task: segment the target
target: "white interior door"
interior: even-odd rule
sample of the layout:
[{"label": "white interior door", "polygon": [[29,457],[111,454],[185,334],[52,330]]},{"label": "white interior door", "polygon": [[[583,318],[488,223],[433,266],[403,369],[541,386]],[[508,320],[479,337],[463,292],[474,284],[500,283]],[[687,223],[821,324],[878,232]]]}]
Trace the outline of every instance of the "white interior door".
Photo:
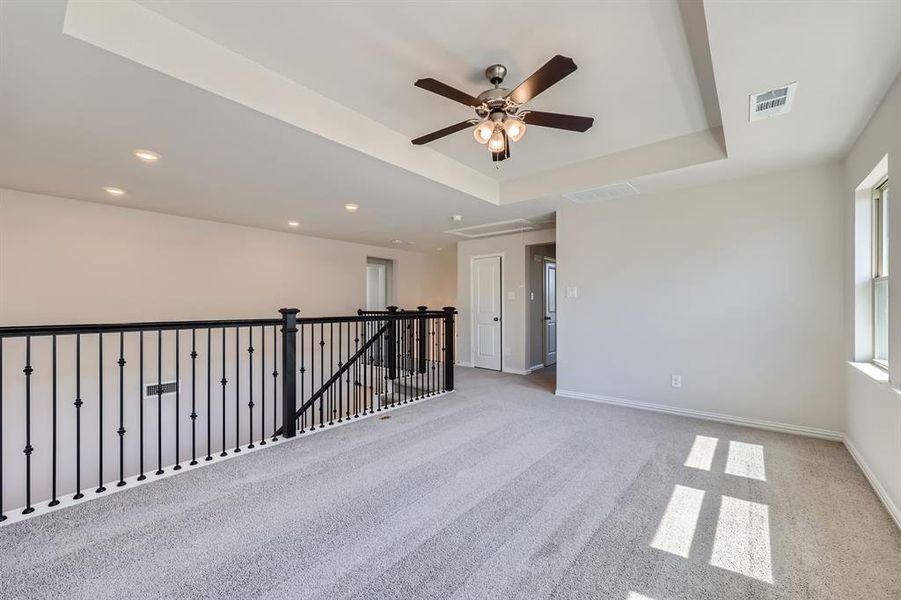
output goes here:
[{"label": "white interior door", "polygon": [[550,365],[555,364],[557,359],[556,354],[556,345],[557,337],[556,330],[557,322],[556,299],[556,264],[554,260],[545,258],[544,267],[545,276],[544,281],[545,333],[545,352],[544,365]]},{"label": "white interior door", "polygon": [[501,256],[493,256],[473,259],[472,280],[473,322],[473,366],[495,370],[501,370],[501,321],[502,317],[501,304]]}]

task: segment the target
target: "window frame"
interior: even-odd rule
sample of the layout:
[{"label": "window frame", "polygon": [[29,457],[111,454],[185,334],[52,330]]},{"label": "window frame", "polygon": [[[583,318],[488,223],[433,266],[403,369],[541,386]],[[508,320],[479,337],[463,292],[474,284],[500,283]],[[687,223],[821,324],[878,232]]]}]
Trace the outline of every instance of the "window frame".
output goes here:
[{"label": "window frame", "polygon": [[872,196],[872,248],[871,289],[872,317],[872,340],[873,356],[870,362],[883,369],[888,370],[888,348],[886,348],[886,359],[876,359],[876,342],[878,333],[877,324],[877,283],[888,282],[888,232],[884,237],[882,229],[888,225],[885,221],[886,215],[886,200],[885,193],[888,189],[888,178],[886,177],[873,187]]}]

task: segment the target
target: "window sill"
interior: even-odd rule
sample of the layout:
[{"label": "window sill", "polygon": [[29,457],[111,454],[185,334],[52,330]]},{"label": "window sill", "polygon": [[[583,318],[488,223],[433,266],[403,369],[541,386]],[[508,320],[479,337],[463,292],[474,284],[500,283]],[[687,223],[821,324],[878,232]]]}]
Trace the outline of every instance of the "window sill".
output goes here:
[{"label": "window sill", "polygon": [[848,364],[854,367],[875,381],[888,384],[889,380],[888,371],[871,362],[855,362],[849,361]]}]

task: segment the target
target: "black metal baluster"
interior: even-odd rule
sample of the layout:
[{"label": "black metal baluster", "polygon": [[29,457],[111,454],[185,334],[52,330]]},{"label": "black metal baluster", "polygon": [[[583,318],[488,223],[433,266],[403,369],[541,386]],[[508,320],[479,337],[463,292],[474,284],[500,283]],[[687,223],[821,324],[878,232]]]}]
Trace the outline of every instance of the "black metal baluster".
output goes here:
[{"label": "black metal baluster", "polygon": [[253,437],[253,410],[254,406],[253,397],[253,355],[254,351],[253,344],[253,327],[252,325],[248,327],[249,336],[248,357],[249,368],[248,379],[249,400],[248,404],[249,412],[249,441],[248,448],[254,448]]},{"label": "black metal baluster", "polygon": [[[324,377],[324,368],[325,364],[324,359],[324,325],[320,322],[320,340],[319,344],[320,348],[320,382],[318,390],[322,388]],[[324,394],[321,394],[319,400],[319,424],[320,428],[324,427],[325,422],[324,419],[324,409],[323,405],[324,401]]]},{"label": "black metal baluster", "polygon": [[436,333],[436,329],[438,328],[439,324],[437,319],[431,319],[431,344],[433,356],[431,361],[432,395],[438,391],[438,379],[439,373],[437,370],[436,363],[438,359]]},{"label": "black metal baluster", "polygon": [[273,434],[272,441],[277,441],[278,437],[274,434],[277,430],[278,401],[277,384],[278,371],[277,368],[278,361],[277,350],[277,338],[278,338],[276,326],[273,324],[273,370],[272,374],[273,378]]},{"label": "black metal baluster", "polygon": [[[305,362],[304,323],[299,323],[299,342],[300,376],[300,405],[303,406],[305,402],[305,396],[304,392],[305,382]],[[301,413],[300,422],[300,432],[301,434],[305,432],[307,410],[303,410]]]},{"label": "black metal baluster", "polygon": [[76,493],[72,498],[76,500],[85,497],[81,491],[81,428],[81,408],[83,404],[81,397],[81,371],[80,367],[81,361],[80,357],[81,353],[80,334],[76,334],[76,398],[73,404],[76,409]]},{"label": "black metal baluster", "polygon": [[[337,386],[337,401],[338,423],[343,422],[343,392],[342,377],[339,376],[336,382]],[[338,322],[338,371],[342,368],[343,363],[342,358],[343,347],[342,338],[342,323]]]},{"label": "black metal baluster", "polygon": [[234,452],[237,453],[241,452],[240,441],[240,352],[239,348],[240,344],[240,328],[236,326],[235,331],[235,396],[236,418],[235,422],[236,440]]},{"label": "black metal baluster", "polygon": [[124,357],[124,332],[120,331],[119,342],[119,358],[117,362],[119,369],[119,427],[117,431],[119,438],[119,481],[116,487],[121,487],[127,484],[124,479],[124,436],[126,432],[124,425],[124,368],[126,364]]},{"label": "black metal baluster", "polygon": [[192,458],[189,465],[193,466],[198,464],[196,457],[196,421],[197,417],[196,408],[196,359],[198,355],[196,351],[196,329],[192,327],[191,334],[192,350],[190,355],[191,359],[191,373],[192,391],[191,406],[192,408],[190,416],[192,429],[191,434]]},{"label": "black metal baluster", "polygon": [[[352,389],[350,384],[352,365],[348,365],[345,374],[345,399],[344,397],[345,420],[350,420],[350,410],[352,398]],[[345,322],[346,338],[346,345],[347,353],[345,357],[345,365],[349,362],[351,358],[350,330],[351,326],[351,322]]]},{"label": "black metal baluster", "polygon": [[207,327],[207,356],[206,379],[207,404],[206,409],[207,425],[206,429],[207,445],[207,454],[204,461],[209,461],[213,460],[212,454],[211,419],[211,398],[212,386],[211,373],[212,369],[211,362],[211,345],[212,329]]},{"label": "black metal baluster", "polygon": [[26,336],[26,352],[25,365],[23,372],[25,375],[25,430],[26,444],[23,451],[26,458],[26,507],[21,514],[29,514],[35,511],[31,504],[31,455],[33,451],[31,444],[31,377],[33,370],[31,363],[31,336]]},{"label": "black metal baluster", "polygon": [[[52,499],[47,505],[51,507],[58,505],[60,502],[57,497],[57,470],[58,466],[57,461],[58,454],[57,405],[57,335],[52,335]],[[2,360],[0,360],[0,369],[2,369]],[[0,455],[0,462],[2,462],[2,455]]]},{"label": "black metal baluster", "polygon": [[175,340],[175,377],[176,381],[175,392],[175,465],[172,469],[176,471],[181,469],[180,460],[180,336],[181,332],[178,328],[174,330]]},{"label": "black metal baluster", "polygon": [[162,466],[162,379],[162,330],[158,330],[158,375],[157,379],[158,421],[157,451],[158,457],[158,468],[155,474],[160,475],[164,473]]},{"label": "black metal baluster", "polygon": [[[330,340],[329,344],[330,354],[330,377],[335,373],[334,340],[334,323],[330,323]],[[334,385],[330,385],[328,390],[329,394],[329,425],[334,425],[334,420],[335,409],[334,404]]]},{"label": "black metal baluster", "polygon": [[[359,418],[360,390],[360,361],[364,359],[361,357],[356,360],[354,367],[354,417]],[[355,347],[355,356],[358,351],[359,353],[360,331],[360,321],[354,321]]]},{"label": "black metal baluster", "polygon": [[225,376],[226,372],[226,330],[224,326],[222,329],[221,344],[222,359],[221,362],[221,378],[220,382],[222,389],[222,450],[219,457],[227,457],[226,444],[227,443],[226,436],[226,388],[227,380]]},{"label": "black metal baluster", "polygon": [[137,480],[142,481],[146,479],[144,471],[144,400],[145,396],[144,383],[144,332],[140,330],[139,335],[139,392],[138,396],[139,406],[139,454],[140,472]]},{"label": "black metal baluster", "polygon": [[3,513],[3,491],[4,487],[3,470],[3,418],[2,414],[3,398],[3,338],[0,336],[0,523],[8,518]]},{"label": "black metal baluster", "polygon": [[[265,324],[261,328],[261,341],[260,345],[261,353],[260,384],[261,408],[261,416],[260,420],[261,428],[261,437],[259,445],[266,445],[265,432],[265,367]],[[273,410],[278,408],[274,405]]]},{"label": "black metal baluster", "polygon": [[98,422],[98,487],[94,493],[101,493],[106,491],[103,478],[103,410],[104,406],[103,381],[103,333],[98,333],[98,358],[99,378],[98,399],[99,403]]}]

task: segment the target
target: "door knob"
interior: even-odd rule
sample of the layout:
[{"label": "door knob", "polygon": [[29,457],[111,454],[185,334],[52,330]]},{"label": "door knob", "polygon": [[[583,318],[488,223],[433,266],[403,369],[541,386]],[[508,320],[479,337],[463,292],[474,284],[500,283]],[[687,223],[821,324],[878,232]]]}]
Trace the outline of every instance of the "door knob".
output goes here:
[{"label": "door knob", "polygon": [[499,317],[494,317],[493,320],[494,321],[496,322],[499,321]]},{"label": "door knob", "polygon": [[545,320],[549,320],[547,321],[551,320],[551,317],[547,316],[545,316]]}]

